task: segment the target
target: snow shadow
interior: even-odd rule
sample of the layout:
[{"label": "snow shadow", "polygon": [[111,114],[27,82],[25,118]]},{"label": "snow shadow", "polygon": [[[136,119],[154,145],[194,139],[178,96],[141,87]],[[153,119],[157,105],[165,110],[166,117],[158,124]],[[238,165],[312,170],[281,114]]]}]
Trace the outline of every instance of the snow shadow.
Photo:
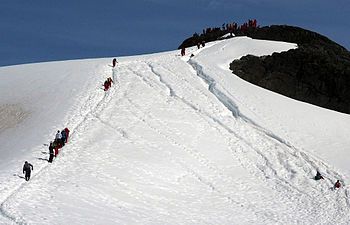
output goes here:
[{"label": "snow shadow", "polygon": [[25,179],[25,177],[21,175],[17,174],[14,174],[12,175],[22,179]]}]

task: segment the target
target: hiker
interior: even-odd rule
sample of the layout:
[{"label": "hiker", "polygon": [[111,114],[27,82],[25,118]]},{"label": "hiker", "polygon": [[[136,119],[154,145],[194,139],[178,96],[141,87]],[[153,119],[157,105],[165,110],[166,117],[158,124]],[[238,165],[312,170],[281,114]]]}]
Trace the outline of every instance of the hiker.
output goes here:
[{"label": "hiker", "polygon": [[114,58],[112,62],[113,68],[115,67],[117,62],[116,58]]},{"label": "hiker", "polygon": [[58,130],[55,136],[55,140],[59,143],[62,137],[61,132],[60,134],[60,130]]},{"label": "hiker", "polygon": [[107,83],[108,87],[107,90],[110,88],[113,82],[112,78],[110,77],[107,78]]},{"label": "hiker", "polygon": [[114,83],[111,77],[108,77],[107,79],[108,83],[109,81],[110,87],[112,83]]},{"label": "hiker", "polygon": [[106,82],[105,80],[103,87],[104,85],[104,91],[107,91],[109,88],[109,83],[107,79]]},{"label": "hiker", "polygon": [[341,184],[339,180],[337,180],[337,181],[334,185],[334,189],[342,187],[341,186]]},{"label": "hiker", "polygon": [[181,56],[184,56],[185,54],[185,47],[182,47],[181,52]]},{"label": "hiker", "polygon": [[49,147],[49,154],[50,154],[48,162],[51,163],[52,163],[54,155],[54,150],[53,143],[51,140]]},{"label": "hiker", "polygon": [[321,175],[319,171],[317,171],[317,173],[315,177],[313,178],[316,180],[324,179],[322,175]]},{"label": "hiker", "polygon": [[58,146],[58,148],[61,148],[63,146],[62,141],[62,135],[60,131],[61,130],[58,130],[55,137],[55,140]]},{"label": "hiker", "polygon": [[66,136],[65,143],[67,143],[69,135],[70,130],[66,127],[64,130],[65,130]]},{"label": "hiker", "polygon": [[26,161],[25,162],[25,163],[23,167],[23,174],[25,174],[25,180],[28,181],[29,181],[30,178],[31,170],[33,170],[33,168],[32,164],[31,164]]},{"label": "hiker", "polygon": [[64,146],[65,145],[67,136],[66,133],[65,129],[64,128],[61,132],[61,137],[62,135],[61,142],[62,146]]},{"label": "hiker", "polygon": [[58,154],[59,144],[57,141],[58,140],[55,140],[52,145],[52,146],[54,150],[54,156],[55,158]]}]

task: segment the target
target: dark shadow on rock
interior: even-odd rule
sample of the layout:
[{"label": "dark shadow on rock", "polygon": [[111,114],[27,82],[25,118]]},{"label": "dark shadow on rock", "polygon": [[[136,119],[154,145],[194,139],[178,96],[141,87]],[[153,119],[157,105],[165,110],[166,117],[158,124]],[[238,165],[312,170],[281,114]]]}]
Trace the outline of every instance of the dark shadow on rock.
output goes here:
[{"label": "dark shadow on rock", "polygon": [[247,55],[238,60],[234,60],[230,65],[230,68],[234,74],[251,83],[291,98],[326,108],[345,113],[350,113],[350,73],[350,52],[340,45],[317,33],[296,27],[288,26],[275,26],[265,27],[248,31],[247,35],[252,38],[259,39],[282,41],[294,43],[298,44],[298,48],[279,53],[273,53],[272,55],[259,57],[251,55]]}]

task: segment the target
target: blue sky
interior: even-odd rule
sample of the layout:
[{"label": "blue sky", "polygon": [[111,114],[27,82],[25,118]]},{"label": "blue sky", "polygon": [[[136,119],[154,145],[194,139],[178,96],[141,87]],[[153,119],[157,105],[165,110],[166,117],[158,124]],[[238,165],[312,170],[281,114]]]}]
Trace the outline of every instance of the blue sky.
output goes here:
[{"label": "blue sky", "polygon": [[315,31],[326,36],[350,50],[350,21],[350,0],[293,0],[196,0],[129,0],[125,1],[113,0],[84,1],[80,0],[36,0],[32,1],[22,0],[1,1],[0,10],[0,66],[36,62],[84,58],[106,57],[143,54],[176,49],[184,39],[190,36],[195,32],[201,32],[203,28],[209,27],[220,26],[224,23],[234,21],[240,23],[255,17],[260,25],[285,24],[297,26]]}]

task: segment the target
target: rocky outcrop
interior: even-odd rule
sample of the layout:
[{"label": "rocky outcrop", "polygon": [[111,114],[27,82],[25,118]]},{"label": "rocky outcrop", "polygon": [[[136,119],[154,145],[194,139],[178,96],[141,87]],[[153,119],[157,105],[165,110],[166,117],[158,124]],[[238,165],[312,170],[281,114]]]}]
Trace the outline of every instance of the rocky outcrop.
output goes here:
[{"label": "rocky outcrop", "polygon": [[246,35],[256,39],[273,40],[297,43],[299,48],[280,53],[275,53],[270,56],[258,57],[250,55],[245,56],[238,60],[233,61],[230,65],[232,72],[242,78],[252,83],[270,90],[298,100],[341,112],[350,113],[350,52],[343,47],[321,35],[301,28],[289,26],[279,26],[275,25],[273,26],[247,30]]}]

